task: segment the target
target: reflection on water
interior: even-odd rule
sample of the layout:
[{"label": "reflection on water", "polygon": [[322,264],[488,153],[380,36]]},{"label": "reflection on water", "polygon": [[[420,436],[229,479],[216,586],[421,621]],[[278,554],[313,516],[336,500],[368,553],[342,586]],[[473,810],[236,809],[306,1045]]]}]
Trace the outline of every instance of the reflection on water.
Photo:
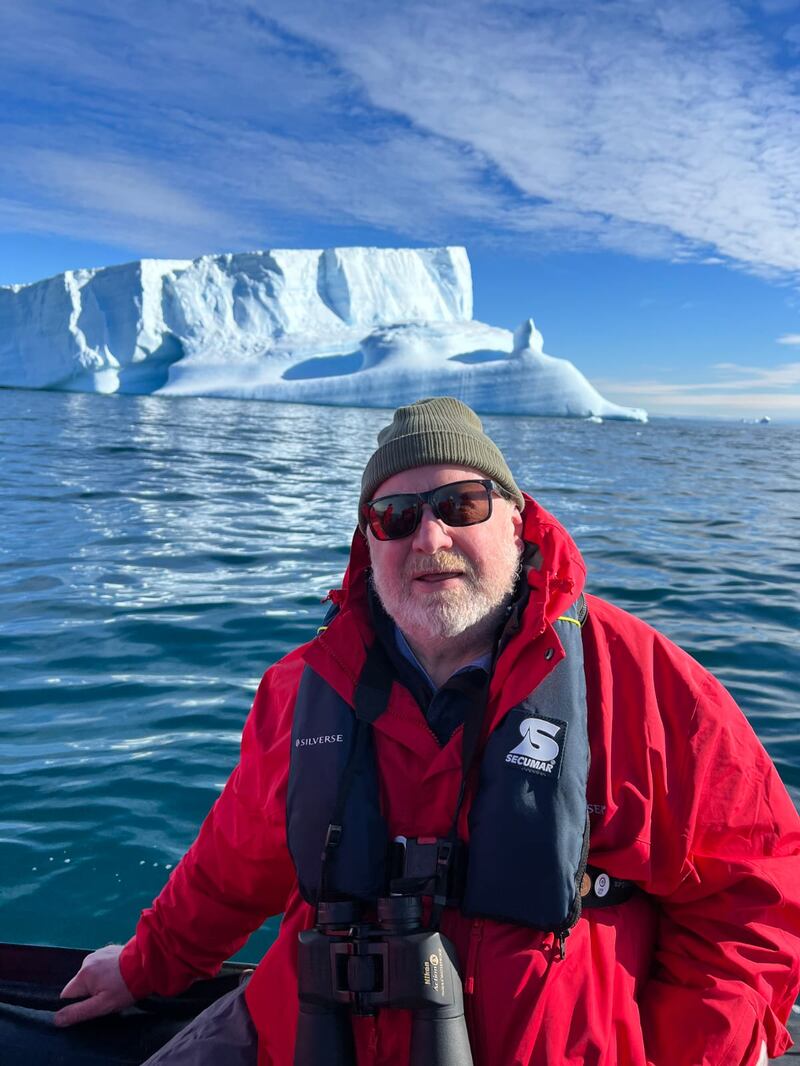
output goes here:
[{"label": "reflection on water", "polygon": [[[4,775],[0,882],[4,903],[0,938],[88,945],[125,936],[185,849],[236,759],[239,730],[260,675],[269,663],[313,634],[324,610],[319,601],[341,578],[352,532],[361,470],[386,419],[385,412],[216,400],[3,391],[0,395],[0,660],[3,672],[0,759]],[[800,797],[800,742],[794,722],[800,673],[798,578],[800,428],[664,421],[643,425],[487,417],[486,425],[505,452],[519,482],[571,529],[588,562],[589,589],[640,615],[683,645],[728,684],[767,745],[795,797]],[[269,940],[267,929],[246,950],[254,957]]]}]

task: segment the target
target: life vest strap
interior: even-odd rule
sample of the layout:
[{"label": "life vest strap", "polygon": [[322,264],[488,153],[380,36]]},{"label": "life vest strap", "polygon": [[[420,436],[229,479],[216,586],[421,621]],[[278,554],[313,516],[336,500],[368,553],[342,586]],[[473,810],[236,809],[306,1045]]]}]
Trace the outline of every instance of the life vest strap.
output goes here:
[{"label": "life vest strap", "polygon": [[[448,868],[446,879],[446,907],[459,907],[462,901],[467,868],[468,845],[459,839],[453,848],[449,838],[417,837],[408,838],[401,836],[390,843],[388,861],[390,895],[436,895],[442,861],[445,856]],[[583,877],[580,891],[582,907],[599,909],[624,903],[634,895],[637,889],[633,881],[615,878],[596,866],[587,866]]]},{"label": "life vest strap", "polygon": [[580,889],[582,908],[600,908],[617,905],[628,901],[637,892],[637,885],[633,882],[628,880],[616,878],[596,867],[587,865]]}]

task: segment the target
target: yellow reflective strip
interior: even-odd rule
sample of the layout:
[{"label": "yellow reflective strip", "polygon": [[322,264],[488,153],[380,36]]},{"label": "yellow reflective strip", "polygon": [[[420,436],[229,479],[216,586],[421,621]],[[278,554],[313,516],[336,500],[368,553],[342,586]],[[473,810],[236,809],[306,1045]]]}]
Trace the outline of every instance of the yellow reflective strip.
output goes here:
[{"label": "yellow reflective strip", "polygon": [[316,635],[320,635],[325,631],[327,630],[328,626],[323,625],[323,626],[318,627],[317,632],[316,630]]},{"label": "yellow reflective strip", "polygon": [[578,626],[579,627],[581,626],[581,622],[577,619],[571,617],[565,616],[559,616],[557,620],[560,621],[569,622]]}]

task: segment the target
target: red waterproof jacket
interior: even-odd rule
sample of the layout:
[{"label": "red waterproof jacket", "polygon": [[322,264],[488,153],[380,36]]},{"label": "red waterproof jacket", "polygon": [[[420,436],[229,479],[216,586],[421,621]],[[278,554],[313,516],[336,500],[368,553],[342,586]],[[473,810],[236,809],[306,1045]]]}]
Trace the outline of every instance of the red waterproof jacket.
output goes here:
[{"label": "red waterproof jacket", "polygon": [[[560,961],[552,935],[489,920],[471,920],[448,908],[440,926],[459,954],[475,1066],[732,1066],[755,1063],[762,1040],[776,1057],[791,1043],[783,1024],[800,986],[800,821],[772,763],[727,691],[696,662],[649,626],[591,595],[584,641],[591,762],[587,799],[591,820],[590,862],[617,877],[635,881],[644,891],[621,905],[585,912],[573,930]],[[284,911],[280,933],[248,984],[247,1001],[259,1034],[259,1066],[292,1066],[297,1013],[296,934],[313,924],[313,910],[300,897],[286,842],[286,801],[292,717],[299,679],[307,664],[349,702],[373,635],[366,604],[367,544],[357,532],[343,589],[333,595],[342,608],[326,632],[267,670],[243,732],[241,760],[188,852],[122,952],[121,971],[134,996],[176,993],[197,977],[211,975],[267,917]],[[461,777],[461,728],[441,749],[409,692],[395,683],[387,710],[374,725],[382,804],[391,836],[445,836],[449,830]],[[498,657],[490,688],[487,731],[536,686],[564,656],[552,624],[577,598],[584,584],[584,562],[562,526],[530,499],[524,513],[524,539],[540,546],[542,566],[530,574],[531,593],[520,629]],[[374,1019],[355,1020],[359,1066],[407,1066],[410,1025],[406,1012],[385,1009]],[[466,839],[466,803],[460,829]]]}]

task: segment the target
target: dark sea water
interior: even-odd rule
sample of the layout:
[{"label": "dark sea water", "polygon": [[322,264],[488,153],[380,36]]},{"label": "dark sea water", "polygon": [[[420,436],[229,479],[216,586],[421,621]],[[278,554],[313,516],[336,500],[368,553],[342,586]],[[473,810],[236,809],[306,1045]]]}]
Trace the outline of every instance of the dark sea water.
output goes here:
[{"label": "dark sea water", "polygon": [[[339,580],[347,559],[360,474],[386,412],[210,400],[0,391],[0,940],[87,946],[125,938],[188,845],[236,760],[239,733],[262,671],[288,649],[312,636],[324,612],[320,600]],[[484,419],[521,484],[567,525],[587,559],[590,589],[656,625],[716,673],[735,695],[776,762],[794,798],[800,800],[800,604],[800,427],[664,420],[645,425],[496,417]],[[269,927],[254,936],[243,955],[256,959],[272,936]]]}]

